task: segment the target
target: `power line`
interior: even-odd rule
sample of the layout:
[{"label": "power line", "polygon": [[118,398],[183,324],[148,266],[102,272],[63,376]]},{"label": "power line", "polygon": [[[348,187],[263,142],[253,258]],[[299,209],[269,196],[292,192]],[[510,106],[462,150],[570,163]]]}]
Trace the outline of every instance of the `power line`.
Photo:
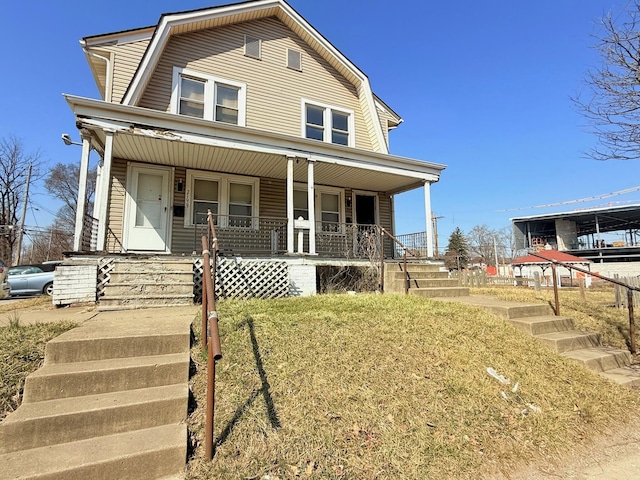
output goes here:
[{"label": "power line", "polygon": [[621,195],[628,193],[634,192],[640,190],[640,186],[636,186],[627,189],[609,193],[579,199],[560,202],[547,204],[528,207],[524,207],[508,209],[496,210],[496,212],[505,212],[512,211],[525,210],[539,208],[544,208],[567,205],[586,202],[608,198]]}]

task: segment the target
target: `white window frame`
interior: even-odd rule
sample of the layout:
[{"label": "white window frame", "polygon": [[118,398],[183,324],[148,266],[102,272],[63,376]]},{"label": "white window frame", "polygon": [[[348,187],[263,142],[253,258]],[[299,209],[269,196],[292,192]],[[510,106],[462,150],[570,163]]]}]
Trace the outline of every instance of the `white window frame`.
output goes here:
[{"label": "white window frame", "polygon": [[[315,203],[316,225],[318,225],[316,232],[324,235],[337,234],[344,234],[344,227],[346,223],[345,210],[345,193],[343,188],[320,186],[316,185],[314,188],[315,198],[314,205]],[[322,228],[323,221],[322,220],[322,194],[325,193],[332,195],[338,195],[338,213],[339,217],[337,222],[338,226],[337,231],[323,231]]]},{"label": "white window frame", "polygon": [[226,85],[238,88],[238,126],[246,126],[246,85],[247,84],[209,75],[180,67],[173,67],[171,103],[170,104],[171,113],[179,114],[181,78],[186,77],[205,82],[204,113],[204,119],[211,121],[215,121],[215,84]]},{"label": "white window frame", "polygon": [[[311,106],[323,109],[323,141],[325,142],[334,144],[332,141],[332,129],[333,129],[331,112],[334,111],[348,115],[348,139],[347,146],[351,147],[355,147],[355,130],[354,111],[347,109],[302,98],[301,103],[301,135],[303,138],[307,138],[306,133],[306,106]],[[335,143],[335,145],[343,145],[339,144]]]},{"label": "white window frame", "polygon": [[[221,217],[217,225],[221,228],[248,229],[259,229],[258,223],[254,218],[258,217],[259,207],[259,193],[260,179],[256,177],[252,177],[233,175],[226,175],[216,172],[211,172],[199,170],[187,170],[186,175],[185,206],[184,227],[193,227],[193,203],[192,194],[195,179],[218,182],[218,193],[219,197],[218,204],[218,213]],[[229,193],[231,183],[238,184],[243,184],[252,186],[252,195],[251,216],[254,220],[251,227],[228,227],[229,207]]]}]

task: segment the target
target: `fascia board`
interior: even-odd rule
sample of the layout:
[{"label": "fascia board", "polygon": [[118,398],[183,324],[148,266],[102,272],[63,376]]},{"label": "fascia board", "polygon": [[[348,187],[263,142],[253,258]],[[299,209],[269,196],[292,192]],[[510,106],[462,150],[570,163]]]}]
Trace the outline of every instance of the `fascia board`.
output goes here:
[{"label": "fascia board", "polygon": [[210,121],[132,106],[123,105],[64,94],[66,101],[79,119],[95,119],[107,123],[93,124],[107,129],[108,123],[118,130],[131,132],[133,127],[152,130],[170,131],[182,137],[193,136],[201,139],[196,143],[206,143],[207,138],[215,139],[231,148],[252,148],[259,146],[267,153],[290,155],[314,159],[319,161],[370,169],[427,180],[433,182],[437,181],[445,165],[336,145],[259,130],[220,123],[213,128]]}]

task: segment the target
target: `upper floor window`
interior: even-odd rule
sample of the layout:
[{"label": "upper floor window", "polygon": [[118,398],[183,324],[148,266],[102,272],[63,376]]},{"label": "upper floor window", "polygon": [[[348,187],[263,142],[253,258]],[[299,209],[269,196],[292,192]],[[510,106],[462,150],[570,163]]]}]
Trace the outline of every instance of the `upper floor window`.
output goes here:
[{"label": "upper floor window", "polygon": [[348,110],[303,100],[303,117],[304,119],[303,132],[304,137],[341,145],[354,146],[354,131],[353,112]]},{"label": "upper floor window", "polygon": [[171,112],[236,125],[245,126],[246,84],[210,76],[178,67],[173,68],[173,83],[171,105]]}]

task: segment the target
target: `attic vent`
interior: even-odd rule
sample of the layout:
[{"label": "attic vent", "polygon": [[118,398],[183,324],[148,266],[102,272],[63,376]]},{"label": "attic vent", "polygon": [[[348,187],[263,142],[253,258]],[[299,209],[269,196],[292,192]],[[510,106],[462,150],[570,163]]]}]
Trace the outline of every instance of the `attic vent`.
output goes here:
[{"label": "attic vent", "polygon": [[287,67],[295,70],[302,71],[301,62],[301,52],[295,50],[287,49]]},{"label": "attic vent", "polygon": [[257,38],[245,35],[245,49],[244,54],[249,57],[259,59],[261,58],[261,40]]}]

